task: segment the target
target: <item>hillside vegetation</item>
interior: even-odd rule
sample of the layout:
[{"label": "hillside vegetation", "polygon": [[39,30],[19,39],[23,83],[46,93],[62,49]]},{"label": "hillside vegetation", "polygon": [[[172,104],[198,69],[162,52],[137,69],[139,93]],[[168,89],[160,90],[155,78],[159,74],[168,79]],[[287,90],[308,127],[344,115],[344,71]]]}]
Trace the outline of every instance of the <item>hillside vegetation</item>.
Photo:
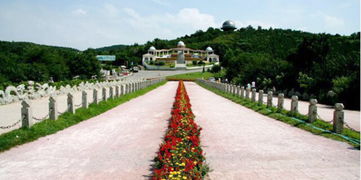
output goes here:
[{"label": "hillside vegetation", "polygon": [[102,49],[101,53],[108,54],[116,54],[118,61],[115,63],[122,63],[125,61],[136,63],[141,63],[141,55],[147,52],[148,48],[152,45],[158,49],[175,47],[179,40],[184,41],[187,47],[197,49],[205,49],[210,45],[221,58],[221,64],[225,71],[223,76],[234,83],[245,85],[250,82],[255,81],[258,88],[265,89],[265,90],[274,88],[279,92],[283,92],[286,96],[297,95],[302,99],[317,98],[320,103],[334,104],[336,102],[343,102],[346,108],[356,109],[360,109],[360,32],[347,36],[324,34],[316,34],[291,30],[254,28],[250,26],[233,32],[224,32],[218,29],[210,28],[206,31],[197,31],[196,33],[172,40],[166,40],[156,39],[143,45],[134,45],[120,48]]},{"label": "hillside vegetation", "polygon": [[10,42],[0,41],[0,86],[3,87],[9,84],[19,83],[23,81],[32,80],[40,82],[48,82],[51,76],[54,81],[60,81],[72,79],[75,76],[79,76],[83,79],[89,78],[93,75],[98,75],[100,68],[99,62],[95,59],[96,52],[93,50],[89,50],[82,52],[75,49],[59,47],[40,45],[32,43],[22,42]]},{"label": "hillside vegetation", "polygon": [[347,36],[324,34],[316,34],[291,30],[254,28],[250,26],[231,32],[224,32],[219,29],[210,28],[206,31],[198,31],[193,34],[184,36],[173,40],[167,40],[155,39],[142,45],[137,44],[131,45],[117,45],[95,49],[89,49],[83,52],[74,49],[37,45],[32,43],[4,42],[0,41],[0,85],[6,82],[17,82],[29,80],[42,81],[48,81],[51,76],[55,81],[66,80],[78,75],[84,79],[99,73],[100,66],[94,56],[98,54],[113,54],[118,58],[112,65],[122,65],[141,64],[141,56],[153,45],[158,49],[175,47],[179,40],[184,41],[188,48],[205,49],[210,45],[220,57],[223,70],[217,75],[234,83],[244,85],[255,80],[257,88],[266,90],[275,88],[279,92],[283,92],[286,96],[297,95],[302,99],[317,98],[319,102],[333,105],[336,102],[342,102],[348,109],[360,109],[360,32]]}]

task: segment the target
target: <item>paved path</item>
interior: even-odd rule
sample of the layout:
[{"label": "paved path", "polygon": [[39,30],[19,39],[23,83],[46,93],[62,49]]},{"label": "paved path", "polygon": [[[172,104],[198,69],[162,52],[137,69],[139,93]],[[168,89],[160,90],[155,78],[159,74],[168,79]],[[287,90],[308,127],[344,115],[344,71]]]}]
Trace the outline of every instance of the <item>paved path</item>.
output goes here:
[{"label": "paved path", "polygon": [[181,74],[190,73],[198,72],[202,72],[202,69],[197,69],[195,70],[178,70],[174,71],[156,70],[142,70],[137,73],[133,73],[133,75],[128,77],[125,78],[129,80],[135,79],[144,78],[156,78],[169,76]]},{"label": "paved path", "polygon": [[150,170],[151,160],[154,158],[164,135],[167,124],[166,120],[170,117],[170,113],[177,86],[177,82],[168,82],[167,84],[156,89],[142,96],[132,100],[96,117],[83,122],[52,135],[41,138],[39,140],[14,148],[0,154],[0,179],[92,179],[145,179],[144,175],[150,175]]},{"label": "paved path", "polygon": [[348,144],[336,141],[319,136],[314,135],[306,131],[288,125],[279,121],[264,116],[217,95],[191,82],[185,82],[197,123],[204,129],[201,133],[201,141],[205,151],[207,160],[213,170],[210,174],[210,178],[215,180],[222,179],[232,179],[236,180],[245,179],[274,179],[279,180],[283,179],[287,180],[292,179],[332,179],[336,180],[345,179],[349,180],[356,179],[360,179],[360,151],[352,149]]},{"label": "paved path", "polygon": [[[12,125],[21,120],[21,101],[13,103],[4,105],[0,105],[0,127]],[[172,75],[188,73],[202,71],[200,70],[179,70],[175,71],[140,71],[137,73],[135,73],[131,76],[125,78],[131,80],[136,80],[144,78],[155,78],[168,76]],[[33,104],[32,105],[33,116],[39,119],[41,119],[48,114],[48,107],[49,97],[45,97],[29,101]],[[67,94],[57,96],[58,111],[63,112],[67,109]],[[12,130],[17,129],[21,127],[21,123],[19,123],[14,126],[10,128],[6,129],[0,129],[0,134],[12,131]],[[81,91],[79,91],[74,93],[75,103],[76,105],[81,104]],[[89,104],[93,102],[93,90],[86,90],[88,94],[88,98]],[[101,89],[98,89],[98,98],[102,97]],[[109,97],[109,89],[107,88],[107,97]],[[39,123],[36,120],[35,123]]]}]

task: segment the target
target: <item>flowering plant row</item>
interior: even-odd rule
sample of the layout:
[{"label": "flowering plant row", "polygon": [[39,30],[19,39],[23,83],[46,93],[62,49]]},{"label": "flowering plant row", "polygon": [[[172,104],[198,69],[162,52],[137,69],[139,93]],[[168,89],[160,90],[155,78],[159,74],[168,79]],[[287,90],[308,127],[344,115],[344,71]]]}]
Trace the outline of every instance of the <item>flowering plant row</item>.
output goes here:
[{"label": "flowering plant row", "polygon": [[201,129],[194,121],[194,116],[191,110],[191,105],[183,81],[179,81],[174,104],[173,103],[172,115],[169,121],[168,129],[165,136],[164,141],[160,146],[160,150],[155,158],[155,163],[153,179],[155,180],[162,179],[191,179],[195,180],[199,179],[203,179],[208,170],[200,144],[200,138],[199,138]]}]

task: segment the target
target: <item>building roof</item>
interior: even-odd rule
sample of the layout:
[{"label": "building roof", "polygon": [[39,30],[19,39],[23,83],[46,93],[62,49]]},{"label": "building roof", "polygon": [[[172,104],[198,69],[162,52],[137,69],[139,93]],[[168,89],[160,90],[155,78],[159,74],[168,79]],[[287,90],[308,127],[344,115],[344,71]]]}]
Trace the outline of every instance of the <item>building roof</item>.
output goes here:
[{"label": "building roof", "polygon": [[148,51],[152,51],[150,52],[155,51],[156,51],[156,48],[153,46],[151,46]]},{"label": "building roof", "polygon": [[177,47],[185,47],[185,43],[183,41],[179,41],[177,45]]},{"label": "building roof", "polygon": [[154,57],[154,55],[153,54],[145,53],[147,54],[143,54],[143,57]]},{"label": "building roof", "polygon": [[207,47],[206,50],[206,52],[213,52],[213,49],[211,47]]}]

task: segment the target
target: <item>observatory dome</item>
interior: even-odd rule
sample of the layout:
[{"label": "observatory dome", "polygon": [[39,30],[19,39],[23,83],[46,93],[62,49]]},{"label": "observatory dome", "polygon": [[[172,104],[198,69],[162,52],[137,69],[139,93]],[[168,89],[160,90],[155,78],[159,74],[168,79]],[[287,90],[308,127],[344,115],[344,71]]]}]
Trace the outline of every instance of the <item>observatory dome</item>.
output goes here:
[{"label": "observatory dome", "polygon": [[232,31],[236,29],[236,27],[234,21],[228,20],[224,22],[222,26],[222,29],[225,31]]}]

